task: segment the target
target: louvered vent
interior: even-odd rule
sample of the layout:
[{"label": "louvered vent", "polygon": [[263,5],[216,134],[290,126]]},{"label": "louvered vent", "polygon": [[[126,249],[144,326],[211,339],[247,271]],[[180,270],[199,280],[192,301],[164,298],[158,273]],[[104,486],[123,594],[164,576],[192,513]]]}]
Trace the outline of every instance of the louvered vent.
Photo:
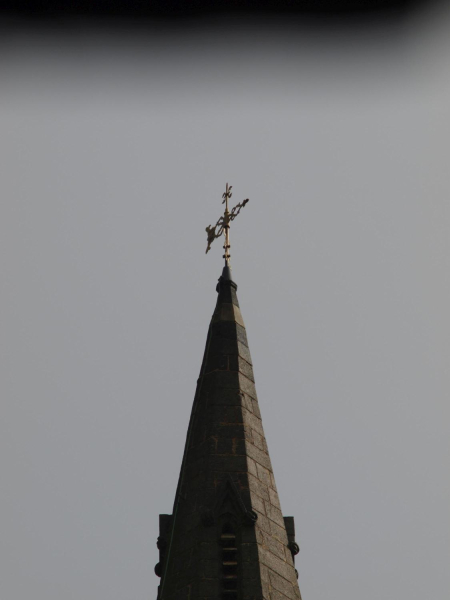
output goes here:
[{"label": "louvered vent", "polygon": [[227,523],[223,526],[220,539],[222,556],[222,598],[230,600],[238,598],[238,552],[236,536],[233,526],[229,523]]}]

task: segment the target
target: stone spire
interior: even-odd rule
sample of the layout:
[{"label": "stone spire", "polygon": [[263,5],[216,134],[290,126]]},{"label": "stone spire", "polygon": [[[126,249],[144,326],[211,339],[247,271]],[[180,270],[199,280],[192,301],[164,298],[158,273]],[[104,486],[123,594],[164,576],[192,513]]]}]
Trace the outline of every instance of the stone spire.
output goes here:
[{"label": "stone spire", "polygon": [[154,570],[161,579],[157,600],[301,600],[294,563],[298,549],[295,538],[293,517],[283,517],[281,510],[259,409],[247,336],[236,293],[237,285],[232,281],[230,268],[226,265],[217,285],[218,298],[209,328],[204,355],[196,390],[172,515],[160,515],[160,534],[158,541],[160,560]]}]

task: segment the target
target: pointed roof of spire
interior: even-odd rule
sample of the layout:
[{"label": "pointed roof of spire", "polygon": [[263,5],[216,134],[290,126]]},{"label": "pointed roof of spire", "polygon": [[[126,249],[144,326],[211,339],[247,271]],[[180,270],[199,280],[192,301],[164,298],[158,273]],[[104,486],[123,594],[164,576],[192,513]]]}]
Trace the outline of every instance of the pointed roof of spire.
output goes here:
[{"label": "pointed roof of spire", "polygon": [[296,600],[300,597],[293,557],[298,552],[292,517],[283,518],[260,414],[247,335],[236,292],[238,286],[232,279],[230,266],[225,266],[217,286],[218,298],[210,324],[188,430],[185,448],[172,515],[160,515],[160,562],[154,570],[162,577],[157,600],[216,600],[224,598],[247,600]]}]

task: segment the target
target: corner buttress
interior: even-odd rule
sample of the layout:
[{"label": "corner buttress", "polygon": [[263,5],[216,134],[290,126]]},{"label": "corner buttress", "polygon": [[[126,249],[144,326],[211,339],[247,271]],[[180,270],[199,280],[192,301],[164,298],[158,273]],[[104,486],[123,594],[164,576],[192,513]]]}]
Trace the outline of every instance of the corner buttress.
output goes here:
[{"label": "corner buttress", "polygon": [[[159,517],[159,536],[157,540],[157,546],[159,550],[159,562],[155,566],[154,570],[156,575],[161,578],[163,576],[166,562],[166,555],[169,543],[172,523],[172,515],[161,514]],[[158,599],[159,597],[160,589],[161,585],[158,588]]]}]

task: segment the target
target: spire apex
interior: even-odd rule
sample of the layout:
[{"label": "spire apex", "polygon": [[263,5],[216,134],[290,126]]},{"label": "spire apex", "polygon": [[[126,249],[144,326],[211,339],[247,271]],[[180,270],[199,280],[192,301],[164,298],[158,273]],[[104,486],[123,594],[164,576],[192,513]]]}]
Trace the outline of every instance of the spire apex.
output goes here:
[{"label": "spire apex", "polygon": [[221,276],[220,275],[216,289],[216,290],[219,294],[221,287],[221,283],[226,283],[232,286],[236,291],[237,289],[237,284],[233,281],[231,267],[227,265],[226,264],[223,268]]}]

